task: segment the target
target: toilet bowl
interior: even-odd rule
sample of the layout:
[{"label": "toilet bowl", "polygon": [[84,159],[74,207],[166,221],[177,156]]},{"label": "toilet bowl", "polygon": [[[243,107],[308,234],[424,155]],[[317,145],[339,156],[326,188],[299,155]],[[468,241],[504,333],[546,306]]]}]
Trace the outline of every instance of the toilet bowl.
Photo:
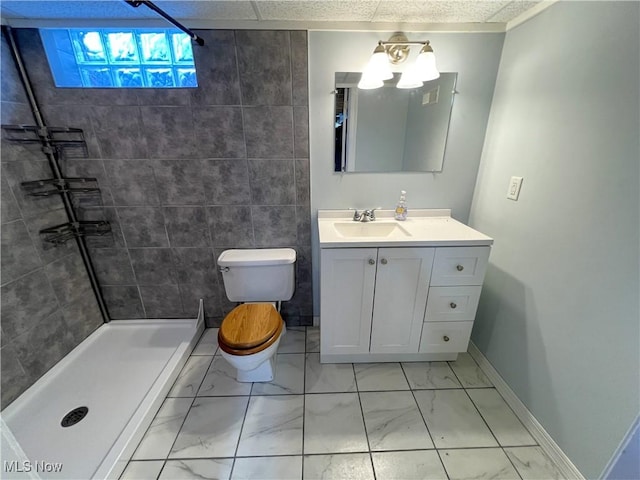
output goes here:
[{"label": "toilet bowl", "polygon": [[221,355],[237,370],[237,381],[242,382],[267,382],[273,380],[275,375],[276,355],[279,344],[286,332],[285,324],[273,302],[289,301],[293,295],[295,282],[294,267],[296,252],[292,249],[264,249],[226,250],[218,257],[218,265],[222,274],[226,294],[229,300],[243,303],[232,310],[224,319],[218,333],[218,340]]},{"label": "toilet bowl", "polygon": [[246,303],[235,308],[225,317],[218,333],[218,342],[221,354],[237,371],[237,381],[242,382],[267,382],[273,380],[275,373],[275,365],[277,350],[286,329],[284,322],[274,306],[269,303]]}]

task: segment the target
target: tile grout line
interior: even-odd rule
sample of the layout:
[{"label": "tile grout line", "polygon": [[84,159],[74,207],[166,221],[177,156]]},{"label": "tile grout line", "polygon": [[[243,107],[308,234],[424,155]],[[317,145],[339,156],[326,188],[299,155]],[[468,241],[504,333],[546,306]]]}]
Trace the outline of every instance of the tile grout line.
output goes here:
[{"label": "tile grout line", "polygon": [[[133,279],[135,283],[135,286],[142,311],[143,318],[148,318],[142,295],[140,288],[141,286],[138,281],[131,255],[130,248],[126,237],[125,236],[120,215],[117,208],[114,205],[113,209],[116,220],[122,239],[123,246],[120,247],[125,249],[128,262],[131,269]],[[115,246],[116,241],[113,237],[113,229],[112,231],[112,238]],[[106,176],[106,168],[103,161],[103,167]],[[106,208],[102,206],[103,214]],[[115,248],[120,248],[116,246]]]},{"label": "tile grout line", "polygon": [[[144,459],[144,461],[163,461],[163,466],[161,469],[161,471],[169,460],[169,456],[182,429],[190,412],[194,402],[197,397],[194,397],[191,402],[191,404],[188,409],[175,437],[168,452],[164,458],[152,459]],[[142,461],[140,460],[133,460],[133,458],[130,458],[127,464],[127,468],[131,463],[133,461]],[[137,450],[142,442],[144,435],[136,447],[136,450],[134,450],[134,455]],[[162,407],[166,401],[169,397],[165,397]],[[190,398],[188,397],[175,397],[178,398]],[[145,434],[148,432],[148,428]],[[149,428],[152,426],[150,424]],[[156,417],[154,417],[153,421]]]},{"label": "tile grout line", "polygon": [[[449,365],[450,368],[458,379],[463,387],[464,392],[467,397],[471,402],[471,403],[484,423],[495,440],[502,453],[506,456],[509,462],[513,467],[520,479],[522,479],[522,476],[519,471],[515,466],[512,461],[506,453],[502,445],[484,417],[470,395],[469,396],[468,389],[463,384],[453,368]],[[471,358],[473,362],[476,366],[476,368],[480,368],[475,360],[476,359]],[[491,388],[495,389],[495,386],[486,388]],[[500,398],[504,401],[504,400],[500,394]]]},{"label": "tile grout line", "polygon": [[495,441],[498,447],[502,447],[500,442],[491,428],[486,420],[483,416],[478,408],[473,401],[470,395],[468,394],[467,389],[463,389],[464,393],[465,394],[467,399],[471,402],[471,404],[483,423],[489,431],[491,435]]},{"label": "tile grout line", "polygon": [[[233,474],[233,470],[234,470],[238,452],[239,446],[247,415],[250,404],[252,398],[249,394],[246,408],[243,417],[241,428],[239,432],[238,438],[235,449],[233,457],[232,465],[230,473],[230,479]],[[253,388],[253,381],[251,389]]]},{"label": "tile grout line", "polygon": [[[215,357],[216,356],[210,356],[211,358],[205,368],[203,377],[193,391],[194,391],[193,397],[190,395],[180,395],[172,396],[171,393],[182,376],[179,374],[174,383],[169,390],[169,391],[164,399],[173,398],[197,398],[200,388]],[[199,355],[195,356],[191,355],[188,359],[183,368],[184,369],[194,358],[194,362],[203,358],[204,357],[209,357],[209,355]]]},{"label": "tile grout line", "polygon": [[305,435],[306,406],[306,373],[307,353],[307,349],[308,327],[305,327],[305,341],[304,346],[303,369],[303,383],[302,388],[303,404],[302,435],[301,458],[301,480],[304,480],[304,475],[305,441],[304,443]]},{"label": "tile grout line", "polygon": [[521,479],[523,478],[521,473],[505,450],[505,448],[501,446],[501,450],[504,455],[505,455],[509,462],[513,467],[517,474],[520,478]]},{"label": "tile grout line", "polygon": [[[466,388],[463,389],[465,394],[470,401],[476,411],[489,431],[496,442],[497,446],[513,467],[517,474],[520,479],[523,479],[520,473],[504,450],[504,448],[499,440],[480,411],[480,410],[471,397]],[[490,448],[497,448],[495,447],[487,447]]]},{"label": "tile grout line", "polygon": [[[507,454],[504,447],[495,434],[482,414],[479,408],[475,403],[473,399],[469,394],[466,389],[464,389],[465,393],[470,400],[473,405],[484,422],[491,433],[494,437],[497,442],[500,449],[514,469],[521,480],[522,476],[519,470],[513,462],[511,458]],[[504,402],[504,400],[497,390],[496,391],[501,398]],[[530,436],[530,434],[526,428],[525,429]],[[510,408],[507,403],[507,407]]]},{"label": "tile grout line", "polygon": [[[472,390],[494,389],[502,401],[503,401],[507,408],[515,417],[524,430],[528,433],[535,442],[535,439],[529,430],[522,422],[515,413],[509,404],[495,386],[490,387],[476,388]],[[537,442],[530,445],[513,445],[513,447],[522,446],[541,446]],[[511,445],[507,447],[512,447]],[[473,397],[472,400],[473,402]]]},{"label": "tile grout line", "polygon": [[[219,349],[216,345],[216,349],[214,351],[214,355],[211,356],[211,359],[203,376],[203,377],[199,383],[198,387],[194,396],[194,398],[198,398],[198,394],[203,384],[208,372],[216,358],[215,353]],[[189,359],[190,359],[195,356],[194,355],[190,355]],[[197,355],[194,357],[198,357],[201,355]],[[201,338],[201,340],[203,335],[204,337],[204,332]],[[217,340],[216,339],[216,344],[217,344]]]},{"label": "tile grout line", "polygon": [[[353,452],[337,452],[329,453],[325,452],[317,453],[308,453],[304,455],[294,454],[286,453],[288,454],[249,455],[241,455],[237,457],[241,459],[264,458],[279,458],[286,457],[309,456],[349,455],[360,454],[364,454],[369,453],[364,451],[355,451]],[[452,450],[456,451],[471,450],[494,450],[499,447],[491,446],[493,447],[469,447],[447,448],[439,449],[431,448],[409,449],[397,449],[374,451],[371,453],[394,453],[435,451]],[[177,457],[168,459],[171,461],[178,460],[182,461],[197,460],[214,460],[231,459],[235,457],[223,456],[213,456],[207,457],[201,456],[199,457]],[[163,461],[163,459],[142,459],[133,461],[138,462]],[[536,448],[533,446],[526,446],[524,447],[506,447],[509,448]]]},{"label": "tile grout line", "polygon": [[[202,379],[195,394],[184,418],[173,441],[165,459],[165,465],[168,460],[169,462],[169,457],[182,430],[197,398],[197,394],[206,376],[206,372]],[[198,342],[198,344],[204,335],[204,331]],[[212,362],[215,357],[212,357],[211,363]],[[189,359],[192,357],[190,354]],[[210,362],[209,368],[211,364]]]},{"label": "tile grout line", "polygon": [[442,458],[442,455],[440,450],[436,449],[436,454],[437,454],[443,468],[446,476],[448,480],[451,480],[451,478],[444,464],[444,462]]},{"label": "tile grout line", "polygon": [[[450,361],[446,363],[450,366],[449,367],[456,377],[460,383],[465,394],[478,414],[496,442],[498,447],[502,447],[500,442],[497,438],[493,431],[486,420],[482,415],[475,403],[474,403],[472,398],[467,391],[467,387],[465,385],[460,379],[454,368],[450,365]],[[476,366],[476,368],[480,368],[472,357],[471,359]]]},{"label": "tile grout line", "polygon": [[431,432],[423,415],[416,398],[413,389],[412,389],[402,363],[403,362],[399,362],[401,370],[402,371],[409,386],[409,390],[411,393],[419,413],[427,430],[427,431],[435,450],[437,448]]},{"label": "tile grout line", "polygon": [[[159,477],[166,463],[169,459],[169,456],[190,411],[196,399],[200,387],[206,376],[206,370],[204,375],[189,407],[172,443],[167,456],[163,459],[156,459],[159,461],[164,461],[158,476]],[[156,418],[160,410],[169,398],[175,398],[168,396],[176,382],[179,380],[180,375],[179,373],[174,383],[168,391],[160,407],[154,416],[149,426],[141,438],[127,463],[126,469],[132,461],[138,461],[133,459],[137,450],[140,446],[146,435],[151,427],[151,425]],[[205,329],[196,343],[192,352],[196,349],[205,334],[206,329]],[[190,354],[182,369],[185,368],[188,362],[194,355]],[[177,398],[190,398],[188,397],[174,397]],[[155,459],[145,459],[148,460],[157,460]],[[212,357],[212,361],[216,357]]]},{"label": "tile grout line", "polygon": [[443,462],[439,451],[432,434],[428,426],[425,418],[415,395],[414,389],[412,388],[405,371],[402,362],[399,362],[402,371],[409,386],[410,392],[422,419],[430,439],[437,454],[444,472],[448,480],[451,480],[448,472]]},{"label": "tile grout line", "polygon": [[154,420],[157,418],[157,415],[165,404],[168,398],[169,397],[165,397],[158,410],[158,411],[145,431],[133,452],[127,464],[127,468],[131,462],[136,461],[165,461],[162,459],[135,459],[133,458],[138,450],[143,441],[150,429]]},{"label": "tile grout line", "polygon": [[449,368],[453,374],[460,385],[460,386],[462,389],[466,388],[462,381],[461,382],[460,378],[453,367],[452,368],[451,363],[450,361],[446,361],[446,363]]},{"label": "tile grout line", "polygon": [[[243,421],[237,443],[235,452],[233,458],[232,468],[231,469],[230,476],[232,476],[236,461],[238,457],[238,452],[239,446],[241,439],[242,434],[245,425],[249,407],[252,399],[258,397],[276,397],[286,395],[292,395],[294,394],[272,395],[254,395],[253,391],[256,382],[251,382],[251,387],[248,398],[249,398],[243,419]],[[303,397],[303,430],[304,428],[304,395]],[[306,327],[305,329],[305,352],[306,350]],[[266,457],[269,455],[262,455],[256,458]],[[239,458],[246,458],[246,456],[243,456]],[[273,379],[275,381],[275,374]],[[282,455],[285,456],[291,456],[289,455]],[[276,356],[278,355],[276,352]],[[277,363],[277,357],[276,360]]]},{"label": "tile grout line", "polygon": [[244,156],[242,157],[246,163],[247,183],[249,192],[250,205],[248,205],[249,211],[249,221],[251,228],[251,247],[256,247],[255,228],[253,214],[253,190],[251,185],[249,169],[249,155],[247,141],[246,121],[245,114],[245,108],[249,105],[245,105],[243,88],[241,79],[240,68],[238,58],[238,46],[237,31],[233,30],[233,51],[235,59],[235,68],[238,81],[239,105],[242,128],[243,143],[244,149]]},{"label": "tile grout line", "polygon": [[[469,394],[468,390],[484,390],[493,389],[497,393],[499,397],[504,403],[509,411],[515,415],[515,413],[494,385],[484,387],[463,387],[466,394],[469,398],[483,420],[487,426],[498,443],[499,446],[503,448],[503,446],[499,440],[498,440],[481,411],[480,409],[475,403],[472,396]],[[529,431],[516,416],[519,423],[529,435],[535,442],[535,440]],[[470,354],[471,359],[478,369],[486,376],[484,372]],[[531,445],[521,445],[524,446],[540,446],[537,442]],[[450,367],[456,376],[455,371]]]},{"label": "tile grout line", "polygon": [[[524,447],[535,446],[539,446],[538,443],[529,444],[513,445],[504,445],[500,442],[482,413],[472,397],[466,389],[464,389],[466,394],[470,399],[472,403],[498,443],[501,448],[507,447],[507,448],[520,446]],[[531,434],[517,417],[513,411],[509,406],[504,399],[494,387],[490,388],[494,389],[501,399],[505,404],[507,408],[515,417],[518,422],[527,434],[535,441]],[[474,388],[473,390],[478,390]]]},{"label": "tile grout line", "polygon": [[372,455],[371,447],[367,428],[364,416],[364,411],[362,405],[360,393],[361,393],[358,384],[356,371],[354,363],[351,363],[352,367],[356,389],[357,394],[361,412],[367,445],[370,463],[372,468],[373,476],[374,480],[376,480],[376,473]]},{"label": "tile grout line", "polygon": [[156,480],[160,478],[165,467],[166,467],[167,461],[164,461],[161,466],[160,470],[155,478],[156,478]]},{"label": "tile grout line", "polygon": [[[378,390],[362,390],[362,393],[378,393],[397,392],[420,391],[432,391],[436,390],[441,391],[446,391],[463,390],[463,388],[418,388],[414,389],[408,388],[410,389],[400,389]],[[328,392],[309,392],[309,394],[318,394],[341,393],[355,393],[353,392],[330,391]],[[285,355],[290,355],[288,354],[282,354]]]}]

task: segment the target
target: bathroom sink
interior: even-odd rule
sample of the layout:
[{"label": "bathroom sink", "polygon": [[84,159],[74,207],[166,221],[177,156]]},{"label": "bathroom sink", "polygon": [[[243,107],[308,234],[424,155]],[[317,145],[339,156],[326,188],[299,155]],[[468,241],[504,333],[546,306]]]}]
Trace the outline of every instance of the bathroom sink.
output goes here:
[{"label": "bathroom sink", "polygon": [[487,246],[492,244],[492,239],[453,219],[449,209],[424,209],[412,208],[411,217],[404,221],[394,220],[395,209],[376,209],[374,221],[364,222],[353,221],[354,211],[349,209],[337,210],[318,210],[318,239],[321,248],[398,247],[442,247],[465,246]]},{"label": "bathroom sink", "polygon": [[334,222],[334,229],[342,236],[348,238],[371,237],[388,237],[392,235],[411,236],[406,230],[396,223],[388,222],[380,222],[376,221],[363,223],[364,222],[355,222]]}]

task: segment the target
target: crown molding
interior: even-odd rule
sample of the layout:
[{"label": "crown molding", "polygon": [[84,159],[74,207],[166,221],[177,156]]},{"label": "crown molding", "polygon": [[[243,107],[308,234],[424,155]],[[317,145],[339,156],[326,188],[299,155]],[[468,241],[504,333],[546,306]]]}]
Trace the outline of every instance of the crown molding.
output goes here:
[{"label": "crown molding", "polygon": [[[196,20],[182,19],[176,19],[191,29],[239,29],[296,30],[321,31],[397,31],[459,33],[505,33],[506,23],[407,23],[383,22],[300,21],[233,20],[210,20],[202,19]],[[166,28],[169,24],[161,19],[5,19],[7,24],[16,28],[85,28],[89,27],[100,28],[120,27],[137,28]]]},{"label": "crown molding", "polygon": [[543,11],[555,4],[561,0],[543,0],[535,6],[528,10],[506,23],[505,31],[509,32],[508,31],[526,22],[536,16]]}]

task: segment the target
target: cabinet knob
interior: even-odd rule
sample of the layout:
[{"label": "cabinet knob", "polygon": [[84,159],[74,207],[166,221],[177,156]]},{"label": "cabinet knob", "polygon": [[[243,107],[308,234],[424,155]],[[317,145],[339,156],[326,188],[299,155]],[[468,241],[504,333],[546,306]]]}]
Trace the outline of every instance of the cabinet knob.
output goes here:
[{"label": "cabinet knob", "polygon": [[374,265],[376,263],[374,259],[370,258],[368,261],[368,262],[370,265]]},{"label": "cabinet knob", "polygon": [[451,302],[450,304],[450,308],[453,309],[457,308],[457,304],[455,302]]},{"label": "cabinet knob", "polygon": [[387,259],[383,258],[382,257],[381,262],[384,266],[385,265],[388,263]]},{"label": "cabinet knob", "polygon": [[449,341],[449,337],[445,335],[444,337],[443,335],[443,338],[444,342],[448,342]]},{"label": "cabinet knob", "polygon": [[464,266],[459,264],[456,267],[457,271],[462,271],[464,270]]}]

